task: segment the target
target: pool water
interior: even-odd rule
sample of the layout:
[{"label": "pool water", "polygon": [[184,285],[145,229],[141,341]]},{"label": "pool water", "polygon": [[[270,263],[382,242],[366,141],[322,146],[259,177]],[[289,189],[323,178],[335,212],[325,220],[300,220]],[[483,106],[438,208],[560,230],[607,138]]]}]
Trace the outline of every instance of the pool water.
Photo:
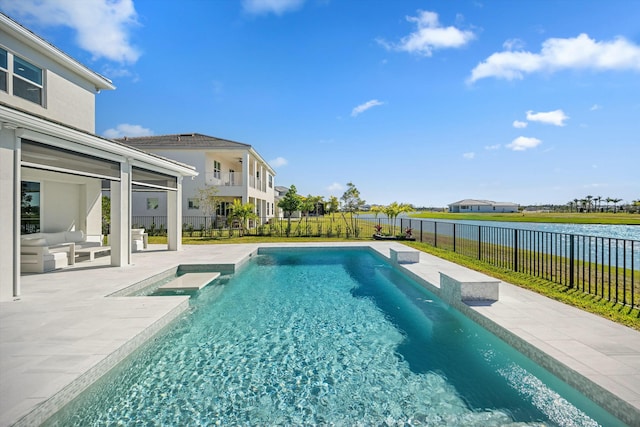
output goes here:
[{"label": "pool water", "polygon": [[410,280],[373,253],[363,250],[304,250],[268,251],[253,258],[243,270],[231,278],[206,287],[191,299],[191,310],[167,332],[126,361],[51,419],[49,425],[318,425],[416,425],[497,426],[515,424],[578,426],[621,425],[620,421]]}]

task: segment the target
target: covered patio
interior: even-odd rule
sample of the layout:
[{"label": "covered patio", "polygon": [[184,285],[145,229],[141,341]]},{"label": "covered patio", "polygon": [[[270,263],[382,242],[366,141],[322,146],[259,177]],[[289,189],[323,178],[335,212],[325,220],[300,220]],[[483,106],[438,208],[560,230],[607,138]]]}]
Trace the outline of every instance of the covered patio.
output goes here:
[{"label": "covered patio", "polygon": [[[135,149],[81,130],[39,117],[0,102],[0,212],[2,217],[0,228],[0,301],[9,301],[21,295],[21,250],[24,237],[36,232],[40,234],[74,232],[85,239],[102,240],[102,183],[107,183],[110,194],[110,266],[125,266],[132,263],[131,196],[133,189],[148,189],[165,192],[168,200],[167,219],[168,251],[181,250],[182,178],[198,175],[193,167]],[[73,265],[75,258],[67,252],[68,264]]]}]

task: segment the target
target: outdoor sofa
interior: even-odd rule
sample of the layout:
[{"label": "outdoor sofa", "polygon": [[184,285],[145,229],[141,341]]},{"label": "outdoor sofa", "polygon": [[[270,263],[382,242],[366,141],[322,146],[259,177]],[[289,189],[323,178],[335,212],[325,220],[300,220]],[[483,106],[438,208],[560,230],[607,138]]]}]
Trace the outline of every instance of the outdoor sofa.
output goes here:
[{"label": "outdoor sofa", "polygon": [[77,251],[80,252],[84,249],[98,247],[102,247],[102,235],[90,236],[85,235],[83,231],[41,232],[22,236],[21,241],[21,272],[27,272],[42,273],[75,264],[75,256]]}]

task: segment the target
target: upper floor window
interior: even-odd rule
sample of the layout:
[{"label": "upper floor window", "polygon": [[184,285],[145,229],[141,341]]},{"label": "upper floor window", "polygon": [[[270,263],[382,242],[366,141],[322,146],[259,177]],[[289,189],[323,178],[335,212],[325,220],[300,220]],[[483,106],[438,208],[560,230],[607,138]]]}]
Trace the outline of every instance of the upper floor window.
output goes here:
[{"label": "upper floor window", "polygon": [[42,91],[43,87],[42,82],[42,69],[17,56],[13,56],[13,95],[29,100],[42,106]]},{"label": "upper floor window", "polygon": [[268,184],[269,188],[273,188],[273,176],[269,174],[268,175]]},{"label": "upper floor window", "polygon": [[3,49],[0,49],[0,90],[7,92],[7,76],[8,70],[7,51]]},{"label": "upper floor window", "polygon": [[220,179],[221,177],[221,163],[218,161],[214,160],[214,178]]}]

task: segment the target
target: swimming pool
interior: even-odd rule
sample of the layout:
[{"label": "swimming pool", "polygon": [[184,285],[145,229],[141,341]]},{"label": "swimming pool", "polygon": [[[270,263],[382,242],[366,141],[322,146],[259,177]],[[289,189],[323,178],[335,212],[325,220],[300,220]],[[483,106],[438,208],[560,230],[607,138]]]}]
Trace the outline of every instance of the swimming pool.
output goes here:
[{"label": "swimming pool", "polygon": [[169,425],[252,425],[353,424],[500,425],[516,422],[558,425],[622,425],[616,419],[574,390],[435,297],[371,252],[360,250],[301,250],[265,251],[234,276],[205,288],[193,299],[190,313],[154,342],[142,349],[50,420],[49,424],[77,425],[152,424]]}]

